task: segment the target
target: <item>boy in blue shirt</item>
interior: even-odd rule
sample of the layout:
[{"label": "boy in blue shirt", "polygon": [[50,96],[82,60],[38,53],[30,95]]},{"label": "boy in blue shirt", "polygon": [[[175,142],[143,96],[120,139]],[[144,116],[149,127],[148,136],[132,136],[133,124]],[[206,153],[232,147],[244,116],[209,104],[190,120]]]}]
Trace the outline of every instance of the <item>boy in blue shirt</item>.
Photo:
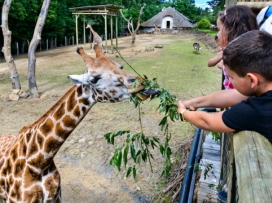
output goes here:
[{"label": "boy in blue shirt", "polygon": [[[263,135],[272,143],[272,35],[258,30],[254,30],[245,33],[229,43],[223,53],[223,62],[234,86],[236,90],[223,90],[209,95],[178,103],[178,112],[184,120],[202,129],[215,132],[232,132],[246,130],[255,131]],[[212,114],[199,111],[188,111],[187,109],[195,110],[200,107],[218,107],[223,108],[232,106],[230,109]]]}]

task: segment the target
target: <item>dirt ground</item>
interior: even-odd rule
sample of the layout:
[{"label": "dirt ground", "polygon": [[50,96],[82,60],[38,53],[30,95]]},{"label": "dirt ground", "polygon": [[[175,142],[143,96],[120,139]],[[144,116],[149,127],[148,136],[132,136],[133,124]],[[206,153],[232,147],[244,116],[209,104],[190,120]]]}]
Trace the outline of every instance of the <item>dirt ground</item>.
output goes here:
[{"label": "dirt ground", "polygon": [[[136,182],[131,178],[124,178],[125,171],[118,172],[117,169],[109,165],[109,161],[111,154],[114,150],[116,146],[107,145],[103,137],[104,133],[118,131],[122,127],[136,128],[135,109],[131,106],[127,108],[127,101],[120,104],[99,104],[93,108],[64,144],[56,155],[55,160],[61,175],[62,181],[62,192],[63,202],[68,203],[72,203],[76,202],[81,203],[89,202],[102,203],[123,203],[127,202],[136,203],[140,203],[151,202],[158,190],[158,179],[160,175],[161,165],[159,154],[156,158],[158,163],[154,166],[154,173],[151,173],[149,167],[144,165],[139,171]],[[38,99],[24,99],[17,101],[7,101],[5,96],[10,88],[0,84],[0,124],[1,122],[0,134],[12,134],[16,135],[20,128],[29,123],[34,121],[45,111],[51,107],[64,92],[72,85],[68,82],[61,85],[56,85],[56,83],[45,83],[39,84],[39,91],[42,96]],[[37,61],[38,73],[46,69],[48,60],[54,62],[56,67],[60,66],[59,61],[63,63],[69,63],[80,64],[83,72],[83,63],[75,52],[76,46],[71,46],[66,48],[61,48],[37,54],[38,59]],[[158,43],[163,44],[170,40],[174,40],[178,35],[143,35],[137,38],[137,47],[132,48],[128,46],[131,37],[119,38],[119,45],[122,50],[123,56],[127,58],[132,57],[137,51],[145,56],[155,54],[156,52],[139,52],[144,50],[146,46]],[[155,119],[150,114],[150,119],[147,117],[143,122],[145,126],[149,127],[151,132],[155,134],[161,133],[158,127],[158,122],[161,118]],[[19,72],[27,72],[27,60],[26,56],[19,56],[15,60]],[[211,45],[213,44],[213,39],[204,35],[187,32],[186,35],[206,41]],[[9,72],[5,62],[0,62],[0,83],[4,77],[8,78]],[[57,73],[67,75],[60,67]],[[27,83],[23,83],[22,89],[27,89]],[[20,74],[21,79],[28,76]],[[100,115],[102,110],[108,113]]]}]

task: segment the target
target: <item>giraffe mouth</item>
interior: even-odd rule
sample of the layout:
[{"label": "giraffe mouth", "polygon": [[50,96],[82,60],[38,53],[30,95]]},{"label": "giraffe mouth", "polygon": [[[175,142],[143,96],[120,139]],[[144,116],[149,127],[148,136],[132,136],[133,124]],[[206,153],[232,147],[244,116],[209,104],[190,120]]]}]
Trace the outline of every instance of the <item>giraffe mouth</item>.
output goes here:
[{"label": "giraffe mouth", "polygon": [[130,94],[138,93],[139,92],[144,89],[145,89],[145,86],[141,85],[132,89],[129,89],[128,92]]}]

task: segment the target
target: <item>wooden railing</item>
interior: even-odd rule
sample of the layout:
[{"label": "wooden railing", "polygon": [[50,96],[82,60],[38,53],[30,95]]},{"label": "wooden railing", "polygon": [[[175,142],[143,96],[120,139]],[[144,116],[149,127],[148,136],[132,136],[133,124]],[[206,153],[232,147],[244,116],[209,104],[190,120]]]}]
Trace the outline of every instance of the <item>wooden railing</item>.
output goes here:
[{"label": "wooden railing", "polygon": [[252,8],[252,7],[257,8],[263,8],[267,6],[272,5],[272,1],[266,0],[225,0],[225,4],[227,8],[230,5],[238,4],[239,5],[246,5]]},{"label": "wooden railing", "polygon": [[272,144],[263,136],[255,132],[249,131],[241,131],[243,132],[235,133],[230,139],[231,152],[230,157],[230,168],[228,188],[228,203],[238,202],[241,203],[261,203],[272,202]]}]

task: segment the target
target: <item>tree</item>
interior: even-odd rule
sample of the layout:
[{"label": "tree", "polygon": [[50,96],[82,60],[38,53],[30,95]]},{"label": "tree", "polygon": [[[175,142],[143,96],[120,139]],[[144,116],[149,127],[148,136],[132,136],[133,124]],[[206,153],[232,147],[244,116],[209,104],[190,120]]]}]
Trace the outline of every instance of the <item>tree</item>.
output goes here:
[{"label": "tree", "polygon": [[2,49],[6,61],[9,68],[10,73],[10,77],[12,81],[12,89],[21,89],[21,86],[18,73],[16,67],[14,60],[11,53],[11,36],[12,32],[9,30],[8,25],[8,15],[10,6],[12,1],[10,0],[5,0],[3,5],[2,12],[2,28],[4,39],[4,46]]},{"label": "tree", "polygon": [[37,88],[35,72],[36,65],[36,61],[35,52],[38,45],[40,43],[41,37],[42,32],[46,17],[47,17],[48,9],[50,4],[50,0],[44,0],[41,10],[34,32],[33,37],[30,44],[28,52],[28,78],[30,95],[35,98],[38,97],[39,97],[38,89]]},{"label": "tree", "polygon": [[144,7],[145,7],[145,3],[141,8],[138,16],[137,26],[135,30],[134,27],[132,17],[131,17],[128,19],[125,17],[122,11],[122,8],[120,11],[122,17],[128,24],[128,29],[132,37],[131,47],[132,46],[136,45],[135,44],[136,38],[136,34],[140,26],[141,15],[142,15]]},{"label": "tree", "polygon": [[204,18],[201,19],[197,24],[197,26],[198,28],[209,29],[209,28],[211,25],[211,24],[208,19],[204,17]]}]

